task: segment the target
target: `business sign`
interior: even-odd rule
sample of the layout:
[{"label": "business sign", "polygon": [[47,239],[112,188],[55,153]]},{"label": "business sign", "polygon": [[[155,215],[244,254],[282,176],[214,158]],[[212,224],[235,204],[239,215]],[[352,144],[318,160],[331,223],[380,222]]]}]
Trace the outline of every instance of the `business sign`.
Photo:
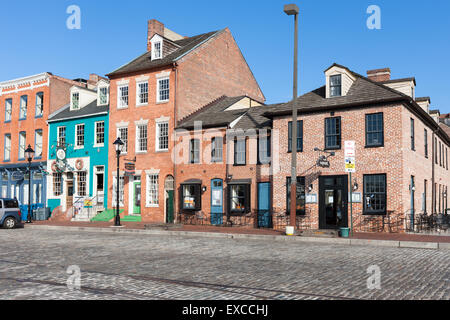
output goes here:
[{"label": "business sign", "polygon": [[131,162],[127,162],[129,163],[125,163],[125,175],[128,176],[134,176],[135,174],[135,163]]},{"label": "business sign", "polygon": [[345,162],[345,172],[348,173],[355,173],[356,171],[356,163],[355,158],[351,157],[346,157]]},{"label": "business sign", "polygon": [[345,157],[346,158],[355,158],[356,156],[356,145],[355,141],[345,141],[344,145]]},{"label": "business sign", "polygon": [[317,162],[317,166],[321,167],[322,168],[330,168],[330,163],[328,159],[324,156],[321,156]]}]

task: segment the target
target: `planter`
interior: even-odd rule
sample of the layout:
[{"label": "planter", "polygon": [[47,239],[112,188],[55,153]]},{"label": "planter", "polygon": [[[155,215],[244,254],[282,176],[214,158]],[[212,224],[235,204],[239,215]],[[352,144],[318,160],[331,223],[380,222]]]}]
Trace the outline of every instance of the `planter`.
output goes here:
[{"label": "planter", "polygon": [[291,226],[287,226],[286,229],[286,235],[289,236],[294,236],[295,232],[295,228]]},{"label": "planter", "polygon": [[340,234],[342,238],[349,238],[350,233],[350,229],[348,228],[340,228]]}]

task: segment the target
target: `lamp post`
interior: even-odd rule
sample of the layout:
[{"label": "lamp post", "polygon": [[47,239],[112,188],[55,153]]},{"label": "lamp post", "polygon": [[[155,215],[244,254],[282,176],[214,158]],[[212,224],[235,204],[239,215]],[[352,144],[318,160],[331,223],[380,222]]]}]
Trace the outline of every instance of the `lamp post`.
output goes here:
[{"label": "lamp post", "polygon": [[117,171],[116,192],[116,210],[115,223],[115,227],[119,227],[121,226],[120,221],[119,205],[120,185],[120,168],[119,163],[120,159],[120,155],[123,149],[124,145],[123,141],[122,141],[119,136],[113,144],[115,147],[117,159]]},{"label": "lamp post", "polygon": [[297,194],[297,121],[298,121],[296,101],[298,92],[298,19],[299,9],[296,4],[289,4],[284,6],[284,12],[290,16],[294,16],[295,25],[294,40],[294,66],[293,97],[292,106],[293,110],[292,119],[292,145],[291,180],[291,196],[290,219],[290,226],[296,228],[296,216]]},{"label": "lamp post", "polygon": [[27,223],[32,223],[31,210],[31,163],[34,156],[35,152],[31,147],[31,145],[29,145],[27,149],[25,151],[25,157],[28,161],[28,208]]}]

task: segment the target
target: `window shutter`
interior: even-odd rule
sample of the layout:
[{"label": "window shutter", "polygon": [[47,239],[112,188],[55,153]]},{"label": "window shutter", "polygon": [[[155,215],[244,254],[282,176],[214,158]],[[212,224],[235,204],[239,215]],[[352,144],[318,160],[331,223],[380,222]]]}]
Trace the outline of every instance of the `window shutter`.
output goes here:
[{"label": "window shutter", "polygon": [[197,211],[201,211],[202,207],[201,202],[202,195],[201,190],[201,185],[195,185],[195,210]]},{"label": "window shutter", "polygon": [[179,205],[180,211],[180,212],[183,211],[184,207],[183,198],[184,194],[183,196],[183,186],[180,186],[178,189],[179,196],[179,200],[180,206]]},{"label": "window shutter", "polygon": [[289,122],[288,125],[288,152],[292,152],[292,122]]},{"label": "window shutter", "polygon": [[251,186],[252,185],[248,184],[245,189],[245,213],[247,213],[251,212],[251,188],[250,190]]}]

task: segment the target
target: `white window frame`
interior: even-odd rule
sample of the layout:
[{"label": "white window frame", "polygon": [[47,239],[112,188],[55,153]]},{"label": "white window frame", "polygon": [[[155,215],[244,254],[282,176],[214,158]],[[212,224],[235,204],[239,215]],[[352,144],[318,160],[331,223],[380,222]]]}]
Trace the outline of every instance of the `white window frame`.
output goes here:
[{"label": "white window frame", "polygon": [[[168,76],[164,77],[161,77],[157,79],[157,93],[156,91],[157,96],[156,99],[157,103],[164,103],[169,101],[170,99],[170,77]],[[161,81],[166,81],[164,80],[168,80],[168,84],[169,86],[168,90],[169,92],[168,97],[166,100],[162,100],[160,99],[160,95],[161,87],[160,89]]]},{"label": "white window frame", "polygon": [[[57,145],[60,146],[60,137],[61,139],[60,132],[61,134],[60,129],[64,129],[64,144],[66,144],[67,140],[67,131],[65,126],[61,126],[57,127]],[[63,145],[60,147],[64,147]]]},{"label": "white window frame", "polygon": [[[19,120],[24,120],[27,118],[28,100],[28,96],[26,95],[24,95],[20,97],[19,115]],[[22,102],[25,101],[25,103]],[[24,98],[26,99],[23,99]]]},{"label": "white window frame", "polygon": [[[108,105],[109,103],[109,87],[107,86],[102,86],[98,88],[98,105],[101,106]],[[101,100],[101,92],[102,90],[106,90],[106,103],[102,103]]]},{"label": "white window frame", "polygon": [[[122,155],[126,155],[128,153],[129,143],[129,131],[128,126],[120,126],[122,127],[117,127],[116,138],[121,138],[122,142],[124,142],[124,147],[122,152],[121,153]],[[126,129],[127,133],[127,138],[128,139],[124,140],[120,132],[124,129]]]},{"label": "white window frame", "polygon": [[[118,85],[117,96],[117,109],[125,109],[129,107],[129,85],[127,84],[121,84],[123,85]],[[122,101],[121,97],[122,90],[123,88],[127,88],[127,103],[126,105],[122,105]]]},{"label": "white window frame", "polygon": [[[72,91],[71,98],[71,110],[79,110],[80,108],[80,93],[77,91],[73,92]],[[75,94],[77,97],[77,107],[75,107],[74,102],[75,102],[74,99]]]},{"label": "white window frame", "polygon": [[12,143],[11,138],[12,140],[12,135],[10,134],[5,134],[4,137],[4,144],[5,142],[4,149],[4,161],[11,161],[11,149]]},{"label": "white window frame", "polygon": [[[155,41],[152,41],[152,60],[157,60],[162,59],[163,53],[163,43],[162,39],[158,37]],[[159,44],[159,50],[156,50],[156,45]]]},{"label": "white window frame", "polygon": [[151,207],[155,208],[159,207],[159,174],[147,174],[146,177],[146,207]]},{"label": "white window frame", "polygon": [[[79,172],[77,172],[77,181],[76,179],[77,195],[80,197],[86,197],[89,193],[89,189],[88,191],[89,186],[87,182],[88,182],[88,177],[87,172],[81,171]],[[83,186],[84,188],[84,194],[81,194],[81,190]],[[81,177],[84,176],[84,180],[81,180]]]},{"label": "white window frame", "polygon": [[[148,152],[148,124],[141,123],[143,124],[136,124],[136,144],[135,146],[136,154],[144,154]],[[145,140],[146,140],[146,150],[141,150],[140,145],[140,127],[146,127],[146,132],[147,132]]]},{"label": "white window frame", "polygon": [[[148,105],[149,101],[149,82],[147,81],[140,81],[136,83],[136,105],[139,106],[144,106]],[[141,99],[140,95],[141,95],[140,85],[143,85],[141,84],[146,84],[147,86],[147,93],[146,91],[147,96],[147,100],[146,102],[142,102]]]},{"label": "white window frame", "polygon": [[[38,129],[36,130],[35,131],[35,158],[42,158],[43,154],[43,131],[42,129]],[[40,141],[38,141],[39,134],[37,133],[40,133]]]},{"label": "white window frame", "polygon": [[[169,151],[169,122],[167,121],[161,121],[156,123],[156,133],[155,138],[156,136],[155,147],[157,152],[164,152]],[[161,129],[160,125],[167,125],[167,148],[160,148]]]},{"label": "white window frame", "polygon": [[[10,98],[5,100],[5,122],[11,122],[12,118],[12,105],[13,101],[12,98]],[[9,105],[8,103],[9,101]]]},{"label": "white window frame", "polygon": [[[94,148],[103,147],[104,147],[105,138],[106,130],[106,122],[104,121],[96,121],[94,127]],[[97,131],[98,125],[101,123],[103,123],[103,143],[98,143],[97,140]]]},{"label": "white window frame", "polygon": [[[78,150],[80,149],[84,149],[85,145],[85,132],[86,127],[84,123],[80,123],[75,125],[75,143],[74,149]],[[79,146],[78,143],[78,127],[81,127],[79,126],[83,126],[83,145]]]},{"label": "white window frame", "polygon": [[[19,135],[19,148],[18,156],[19,160],[25,160],[26,141],[26,132],[20,132]],[[23,136],[23,140],[22,139]],[[23,145],[22,143],[23,142]]]}]

